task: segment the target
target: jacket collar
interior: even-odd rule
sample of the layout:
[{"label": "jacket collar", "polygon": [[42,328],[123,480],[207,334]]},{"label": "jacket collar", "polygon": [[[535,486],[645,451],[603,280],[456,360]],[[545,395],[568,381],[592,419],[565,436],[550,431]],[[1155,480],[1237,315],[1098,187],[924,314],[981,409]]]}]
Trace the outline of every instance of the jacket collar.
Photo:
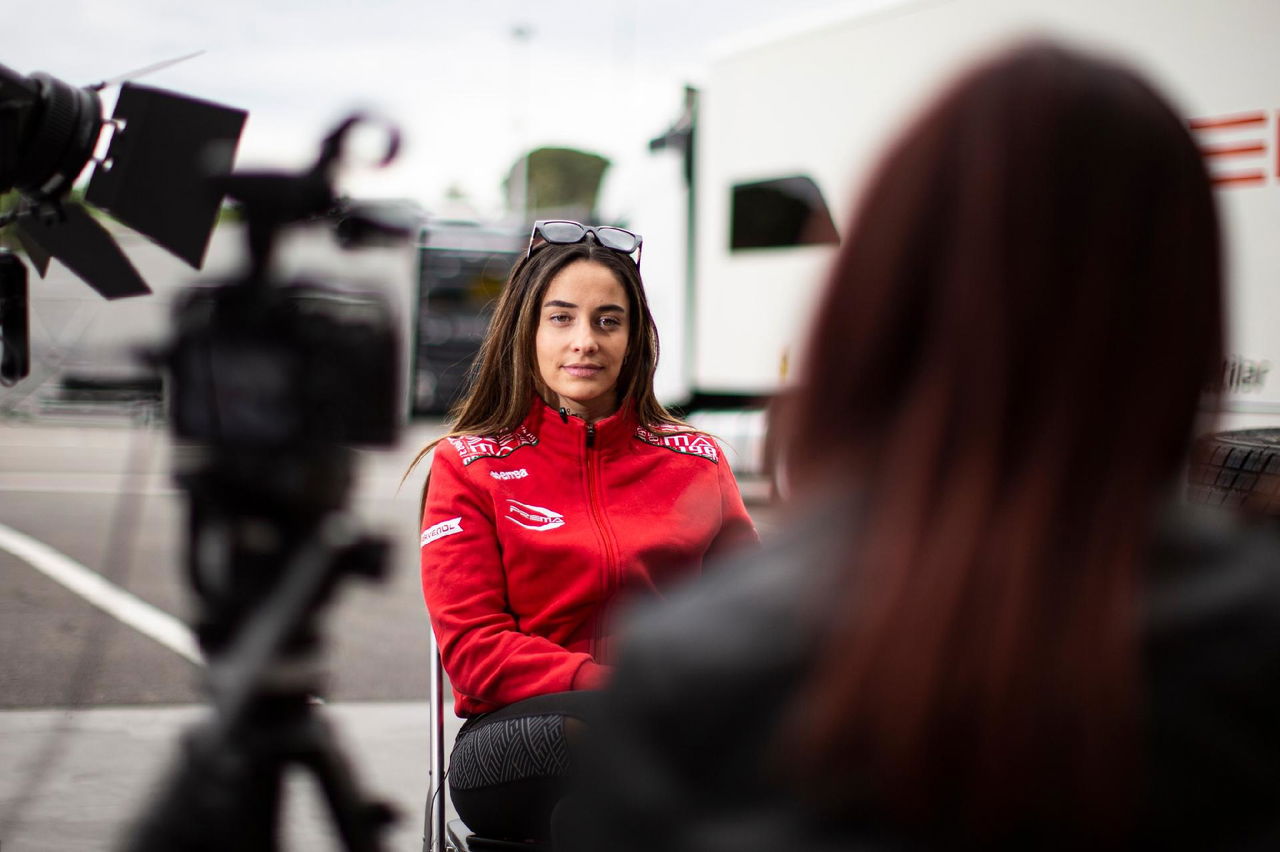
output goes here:
[{"label": "jacket collar", "polygon": [[531,403],[530,412],[524,424],[545,446],[577,452],[585,448],[590,437],[592,447],[601,451],[625,445],[635,434],[638,425],[634,413],[634,408],[630,401],[624,402],[617,412],[592,424],[588,424],[583,418],[552,407],[536,395]]}]

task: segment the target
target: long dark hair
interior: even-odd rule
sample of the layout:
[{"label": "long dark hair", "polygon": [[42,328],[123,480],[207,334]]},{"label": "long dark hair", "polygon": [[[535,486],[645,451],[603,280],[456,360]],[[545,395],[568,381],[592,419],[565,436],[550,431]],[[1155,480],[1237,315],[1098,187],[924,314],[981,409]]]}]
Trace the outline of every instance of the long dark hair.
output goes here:
[{"label": "long dark hair", "polygon": [[[528,415],[530,401],[540,386],[535,357],[535,340],[543,298],[553,278],[573,262],[584,260],[598,263],[610,270],[626,292],[630,304],[627,352],[617,381],[619,403],[630,405],[639,423],[647,428],[666,426],[686,426],[668,412],[656,398],[653,383],[659,355],[659,338],[637,265],[627,255],[600,246],[590,238],[577,244],[545,244],[515,266],[498,301],[473,368],[469,390],[451,412],[451,435],[502,435],[512,433]],[[424,458],[443,437],[427,444],[410,464],[410,470]]]},{"label": "long dark hair", "polygon": [[859,533],[846,542],[838,618],[797,702],[788,740],[806,788],[834,804],[867,786],[904,820],[952,823],[978,837],[1025,825],[1071,825],[1106,834],[1134,802],[1141,767],[1139,626],[1142,568],[1151,539],[1154,509],[1170,491],[1193,431],[1199,400],[1221,358],[1220,249],[1214,202],[1201,156],[1177,114],[1149,84],[1122,65],[1039,40],[1014,47],[964,74],[893,145],[863,194],[818,308],[785,441],[791,480],[810,494],[853,481],[862,494]]}]

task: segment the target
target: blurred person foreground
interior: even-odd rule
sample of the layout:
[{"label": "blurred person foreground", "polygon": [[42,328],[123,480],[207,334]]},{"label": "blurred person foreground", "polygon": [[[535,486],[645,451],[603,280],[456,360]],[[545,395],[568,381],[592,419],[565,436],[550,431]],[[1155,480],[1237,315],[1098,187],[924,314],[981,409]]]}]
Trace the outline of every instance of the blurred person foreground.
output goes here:
[{"label": "blurred person foreground", "polygon": [[1158,91],[1124,65],[1052,41],[1014,44],[958,77],[892,144],[859,202],[815,313],[797,393],[783,414],[783,452],[794,493],[787,529],[762,550],[710,573],[669,605],[640,613],[621,646],[581,799],[585,848],[621,850],[1017,848],[1261,849],[1280,843],[1280,560],[1274,531],[1176,501],[1180,472],[1222,353],[1222,265],[1217,216],[1206,167],[1182,120]]}]

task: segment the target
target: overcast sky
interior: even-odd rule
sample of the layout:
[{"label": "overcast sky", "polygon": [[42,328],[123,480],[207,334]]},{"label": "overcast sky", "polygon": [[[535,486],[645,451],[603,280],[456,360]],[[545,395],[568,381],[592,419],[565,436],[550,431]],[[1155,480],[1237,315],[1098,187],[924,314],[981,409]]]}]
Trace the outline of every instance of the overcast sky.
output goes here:
[{"label": "overcast sky", "polygon": [[0,62],[24,74],[42,70],[75,85],[85,85],[172,57],[203,50],[205,54],[138,81],[246,109],[251,113],[240,147],[238,166],[300,166],[309,161],[322,134],[354,107],[372,108],[395,120],[404,130],[407,145],[399,164],[381,173],[348,171],[345,188],[358,194],[412,197],[434,208],[449,186],[463,190],[485,214],[498,210],[502,177],[523,148],[544,144],[567,144],[602,153],[623,168],[629,159],[643,156],[647,140],[661,132],[679,112],[683,84],[696,81],[710,49],[730,36],[785,24],[798,16],[860,6],[860,0],[544,0],[534,3],[505,0],[339,0],[44,0],[23,5],[0,32]]}]

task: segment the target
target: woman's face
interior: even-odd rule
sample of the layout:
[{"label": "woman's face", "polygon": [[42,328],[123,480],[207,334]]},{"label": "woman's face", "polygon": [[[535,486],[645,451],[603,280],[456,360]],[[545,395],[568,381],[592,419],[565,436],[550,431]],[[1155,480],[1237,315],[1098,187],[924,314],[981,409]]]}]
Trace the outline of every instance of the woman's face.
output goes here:
[{"label": "woman's face", "polygon": [[630,304],[625,290],[612,271],[596,261],[577,260],[562,269],[550,282],[543,297],[535,340],[537,368],[549,403],[583,417],[590,423],[611,414],[618,408],[617,382],[628,345]]}]

